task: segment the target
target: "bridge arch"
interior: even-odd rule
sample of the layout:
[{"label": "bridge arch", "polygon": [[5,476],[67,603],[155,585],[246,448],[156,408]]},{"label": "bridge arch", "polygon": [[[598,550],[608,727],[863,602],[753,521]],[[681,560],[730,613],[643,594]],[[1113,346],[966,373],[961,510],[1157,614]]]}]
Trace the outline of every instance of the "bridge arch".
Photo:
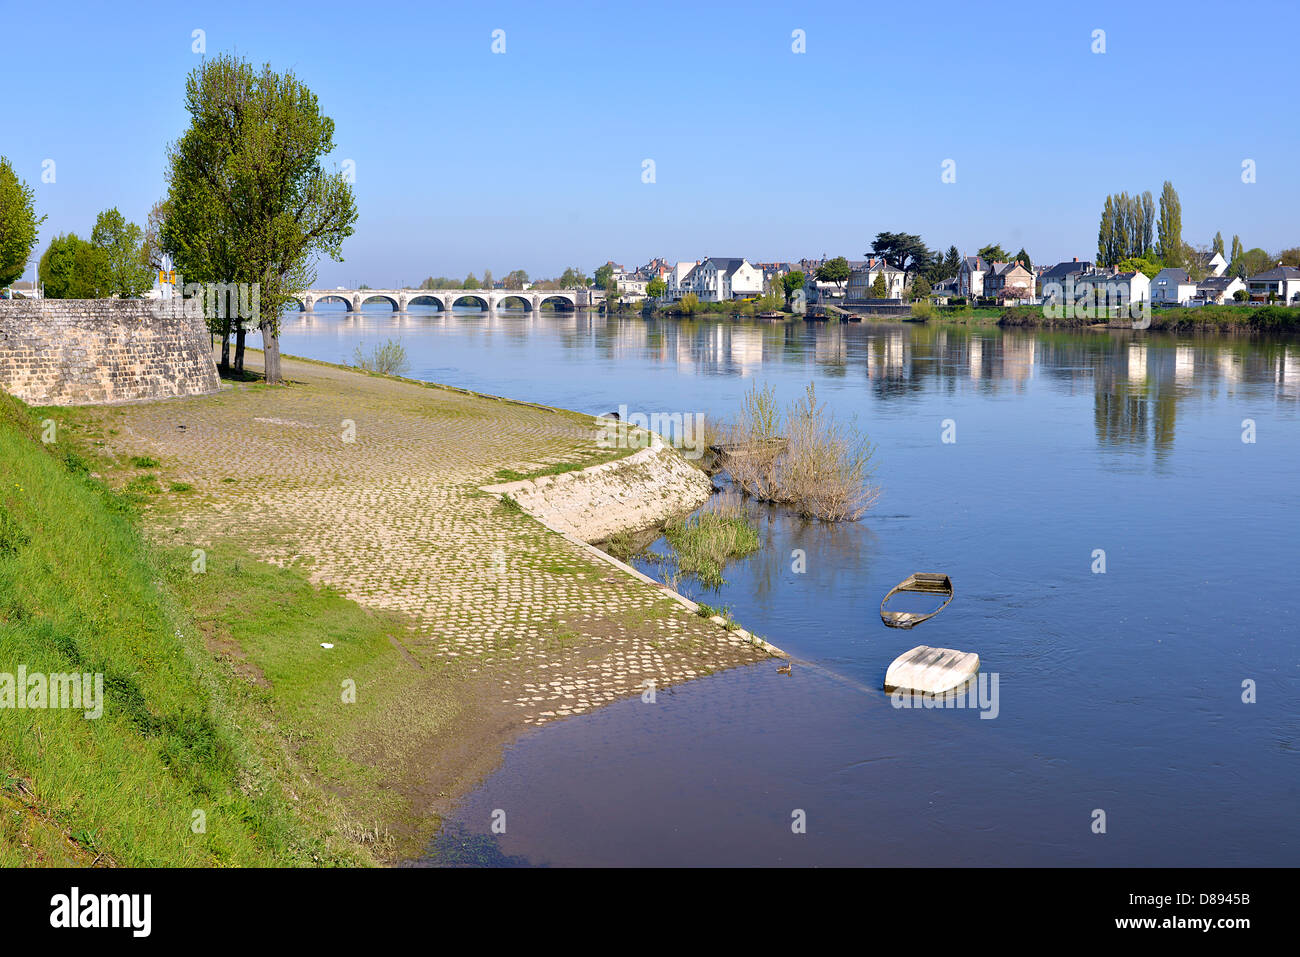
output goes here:
[{"label": "bridge arch", "polygon": [[287,299],[285,306],[286,312],[291,303],[298,307],[298,311],[304,312],[308,309],[306,297],[295,295],[290,295]]},{"label": "bridge arch", "polygon": [[442,297],[432,293],[421,293],[412,296],[407,299],[407,306],[426,305],[436,305],[439,311],[448,311]]},{"label": "bridge arch", "polygon": [[487,299],[482,296],[473,294],[467,294],[456,296],[448,296],[451,300],[451,309],[470,301],[478,304],[483,311],[489,311],[491,308],[491,304]]},{"label": "bridge arch", "polygon": [[350,313],[353,309],[353,304],[351,298],[340,293],[326,293],[315,298],[314,304],[318,305],[322,303],[335,302],[341,302]]},{"label": "bridge arch", "polygon": [[539,297],[538,304],[539,311],[543,305],[549,304],[557,311],[575,311],[576,307],[573,297],[571,295],[555,293],[544,294]]},{"label": "bridge arch", "polygon": [[528,312],[533,312],[533,305],[531,300],[525,295],[512,293],[498,298],[497,303],[498,308],[522,308]]},{"label": "bridge arch", "polygon": [[392,296],[381,293],[371,293],[363,291],[358,295],[362,298],[360,303],[362,307],[374,300],[382,300],[388,302],[391,306],[394,312],[400,311],[400,305],[397,299]]}]

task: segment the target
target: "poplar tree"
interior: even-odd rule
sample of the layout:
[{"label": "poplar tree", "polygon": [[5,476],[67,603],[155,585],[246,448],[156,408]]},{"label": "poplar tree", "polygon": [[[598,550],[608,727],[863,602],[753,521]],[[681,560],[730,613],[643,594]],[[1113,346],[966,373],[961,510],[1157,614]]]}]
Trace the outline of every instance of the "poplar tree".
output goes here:
[{"label": "poplar tree", "polygon": [[[326,172],[321,159],[334,148],[334,122],[320,112],[316,96],[290,72],[276,74],[267,63],[259,72],[247,61],[222,54],[194,69],[187,79],[185,103],[192,124],[169,151],[168,194],[161,231],[162,246],[186,282],[259,285],[258,327],[264,340],[266,382],[277,385],[281,380],[279,344],[280,314],[296,292],[309,288],[316,278],[315,259],[322,254],[342,262],[341,244],[353,231],[357,213],[352,187],[344,171]],[[242,364],[243,324],[238,327],[237,366]]]},{"label": "poplar tree", "polygon": [[1178,195],[1171,182],[1165,181],[1162,188],[1158,226],[1158,253],[1166,266],[1177,266],[1183,263],[1183,246],[1181,234],[1181,205]]}]

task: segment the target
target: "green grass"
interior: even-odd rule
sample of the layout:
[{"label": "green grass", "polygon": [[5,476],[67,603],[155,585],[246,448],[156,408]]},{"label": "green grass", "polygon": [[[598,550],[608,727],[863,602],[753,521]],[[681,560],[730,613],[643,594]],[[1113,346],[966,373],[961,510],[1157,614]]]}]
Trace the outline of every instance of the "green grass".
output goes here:
[{"label": "green grass", "polygon": [[722,515],[706,511],[694,516],[668,523],[664,530],[665,537],[674,550],[676,566],[680,572],[694,576],[707,586],[716,588],[726,582],[721,573],[727,561],[744,557],[758,550],[760,546],[758,529],[744,515]]},{"label": "green grass", "polygon": [[[0,865],[113,864],[127,866],[297,865],[315,863],[367,863],[370,854],[353,842],[332,837],[341,824],[302,776],[280,738],[269,730],[269,706],[230,666],[215,658],[173,589],[182,559],[189,568],[189,553],[170,557],[151,554],[134,524],[137,505],[90,478],[85,462],[65,439],[48,448],[38,441],[31,412],[0,392],[0,655],[1,672],[103,674],[103,716],[88,720],[79,709],[0,710],[0,756],[6,775],[0,788]],[[313,605],[311,588],[302,579],[277,610],[326,630],[334,624]],[[205,828],[195,833],[196,810],[205,816]]]},{"label": "green grass", "polygon": [[[1151,308],[1149,331],[1158,332],[1300,332],[1300,308],[1277,305],[1210,305],[1192,308],[1185,307]],[[1004,310],[998,325],[1011,326],[1030,326],[1081,327],[1110,322],[1106,316],[1049,318],[1044,316],[1042,306],[1021,306]],[[1122,326],[1131,324],[1132,320],[1127,317],[1114,321]]]}]

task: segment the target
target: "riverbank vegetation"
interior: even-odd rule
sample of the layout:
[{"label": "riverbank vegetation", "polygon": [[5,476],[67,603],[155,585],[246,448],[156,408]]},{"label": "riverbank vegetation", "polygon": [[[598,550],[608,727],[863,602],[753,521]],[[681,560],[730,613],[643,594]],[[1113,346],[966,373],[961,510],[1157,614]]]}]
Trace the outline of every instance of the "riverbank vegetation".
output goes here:
[{"label": "riverbank vegetation", "polygon": [[[220,582],[192,572],[193,553],[162,554],[149,549],[134,524],[141,495],[115,493],[91,474],[99,465],[68,440],[62,410],[42,410],[40,419],[19,402],[0,393],[0,655],[7,670],[25,669],[28,688],[10,684],[0,727],[0,808],[0,865],[238,866],[366,863],[372,859],[355,843],[332,835],[349,830],[334,801],[305,780],[286,742],[271,733],[270,697],[215,658],[174,587],[180,580],[211,588]],[[87,718],[88,707],[52,707],[53,684],[35,701],[31,675],[102,675],[101,715]],[[276,620],[261,622],[262,634],[282,637],[283,618],[294,619],[305,594],[326,602],[301,576],[284,571],[302,591],[295,596],[274,588]],[[227,583],[246,587],[246,575],[232,573]],[[315,629],[319,607],[300,619]],[[17,712],[14,694],[26,695],[24,710]]]},{"label": "riverbank vegetation", "polygon": [[724,495],[711,502],[695,515],[669,522],[664,529],[665,538],[674,550],[673,563],[677,572],[694,576],[708,587],[718,587],[725,583],[722,572],[727,562],[746,557],[760,548],[759,531],[740,503]]},{"label": "riverbank vegetation", "polygon": [[364,343],[359,343],[354,351],[353,366],[364,371],[403,377],[410,367],[408,355],[403,345],[398,340],[388,339],[384,343],[371,348],[368,352],[363,349]]},{"label": "riverbank vegetation", "polygon": [[[1275,305],[1259,307],[1212,304],[1198,307],[1175,307],[1150,309],[1150,332],[1205,332],[1209,333],[1252,332],[1300,332],[1300,309]],[[1104,315],[1084,317],[1064,315],[1058,318],[1045,317],[1043,306],[1019,306],[1002,310],[997,325],[1012,327],[1082,328],[1098,325],[1113,325],[1118,328],[1132,328],[1132,319],[1108,320]]]},{"label": "riverbank vegetation", "polygon": [[741,412],[728,434],[729,449],[722,457],[721,465],[744,494],[790,508],[804,518],[833,522],[858,520],[879,498],[879,489],[872,484],[874,448],[856,426],[840,424],[818,398],[811,382],[803,396],[782,413],[777,407],[773,389],[753,387],[743,400]]}]

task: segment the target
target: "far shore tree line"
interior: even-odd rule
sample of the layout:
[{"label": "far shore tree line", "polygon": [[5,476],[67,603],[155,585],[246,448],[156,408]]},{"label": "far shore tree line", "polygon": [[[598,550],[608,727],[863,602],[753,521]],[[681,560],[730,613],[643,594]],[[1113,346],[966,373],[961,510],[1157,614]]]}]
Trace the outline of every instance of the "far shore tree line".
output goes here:
[{"label": "far shore tree line", "polygon": [[1184,268],[1194,282],[1206,278],[1208,260],[1216,253],[1222,255],[1228,264],[1224,274],[1244,278],[1266,271],[1278,264],[1300,267],[1300,246],[1271,253],[1259,247],[1246,249],[1238,235],[1233,234],[1230,248],[1226,247],[1222,232],[1217,232],[1209,245],[1191,245],[1182,238],[1181,201],[1171,181],[1164,181],[1157,209],[1150,190],[1134,197],[1125,192],[1107,195],[1101,215],[1098,242],[1097,265],[1117,268],[1123,272],[1142,272],[1151,278],[1164,268]]},{"label": "far shore tree line", "polygon": [[484,270],[481,279],[471,272],[463,280],[442,276],[431,276],[422,281],[417,288],[423,290],[471,290],[501,288],[507,290],[521,291],[527,288],[534,290],[572,290],[589,288],[593,281],[578,267],[568,267],[558,279],[531,279],[524,269],[515,269],[502,276],[499,287],[491,270]]}]

